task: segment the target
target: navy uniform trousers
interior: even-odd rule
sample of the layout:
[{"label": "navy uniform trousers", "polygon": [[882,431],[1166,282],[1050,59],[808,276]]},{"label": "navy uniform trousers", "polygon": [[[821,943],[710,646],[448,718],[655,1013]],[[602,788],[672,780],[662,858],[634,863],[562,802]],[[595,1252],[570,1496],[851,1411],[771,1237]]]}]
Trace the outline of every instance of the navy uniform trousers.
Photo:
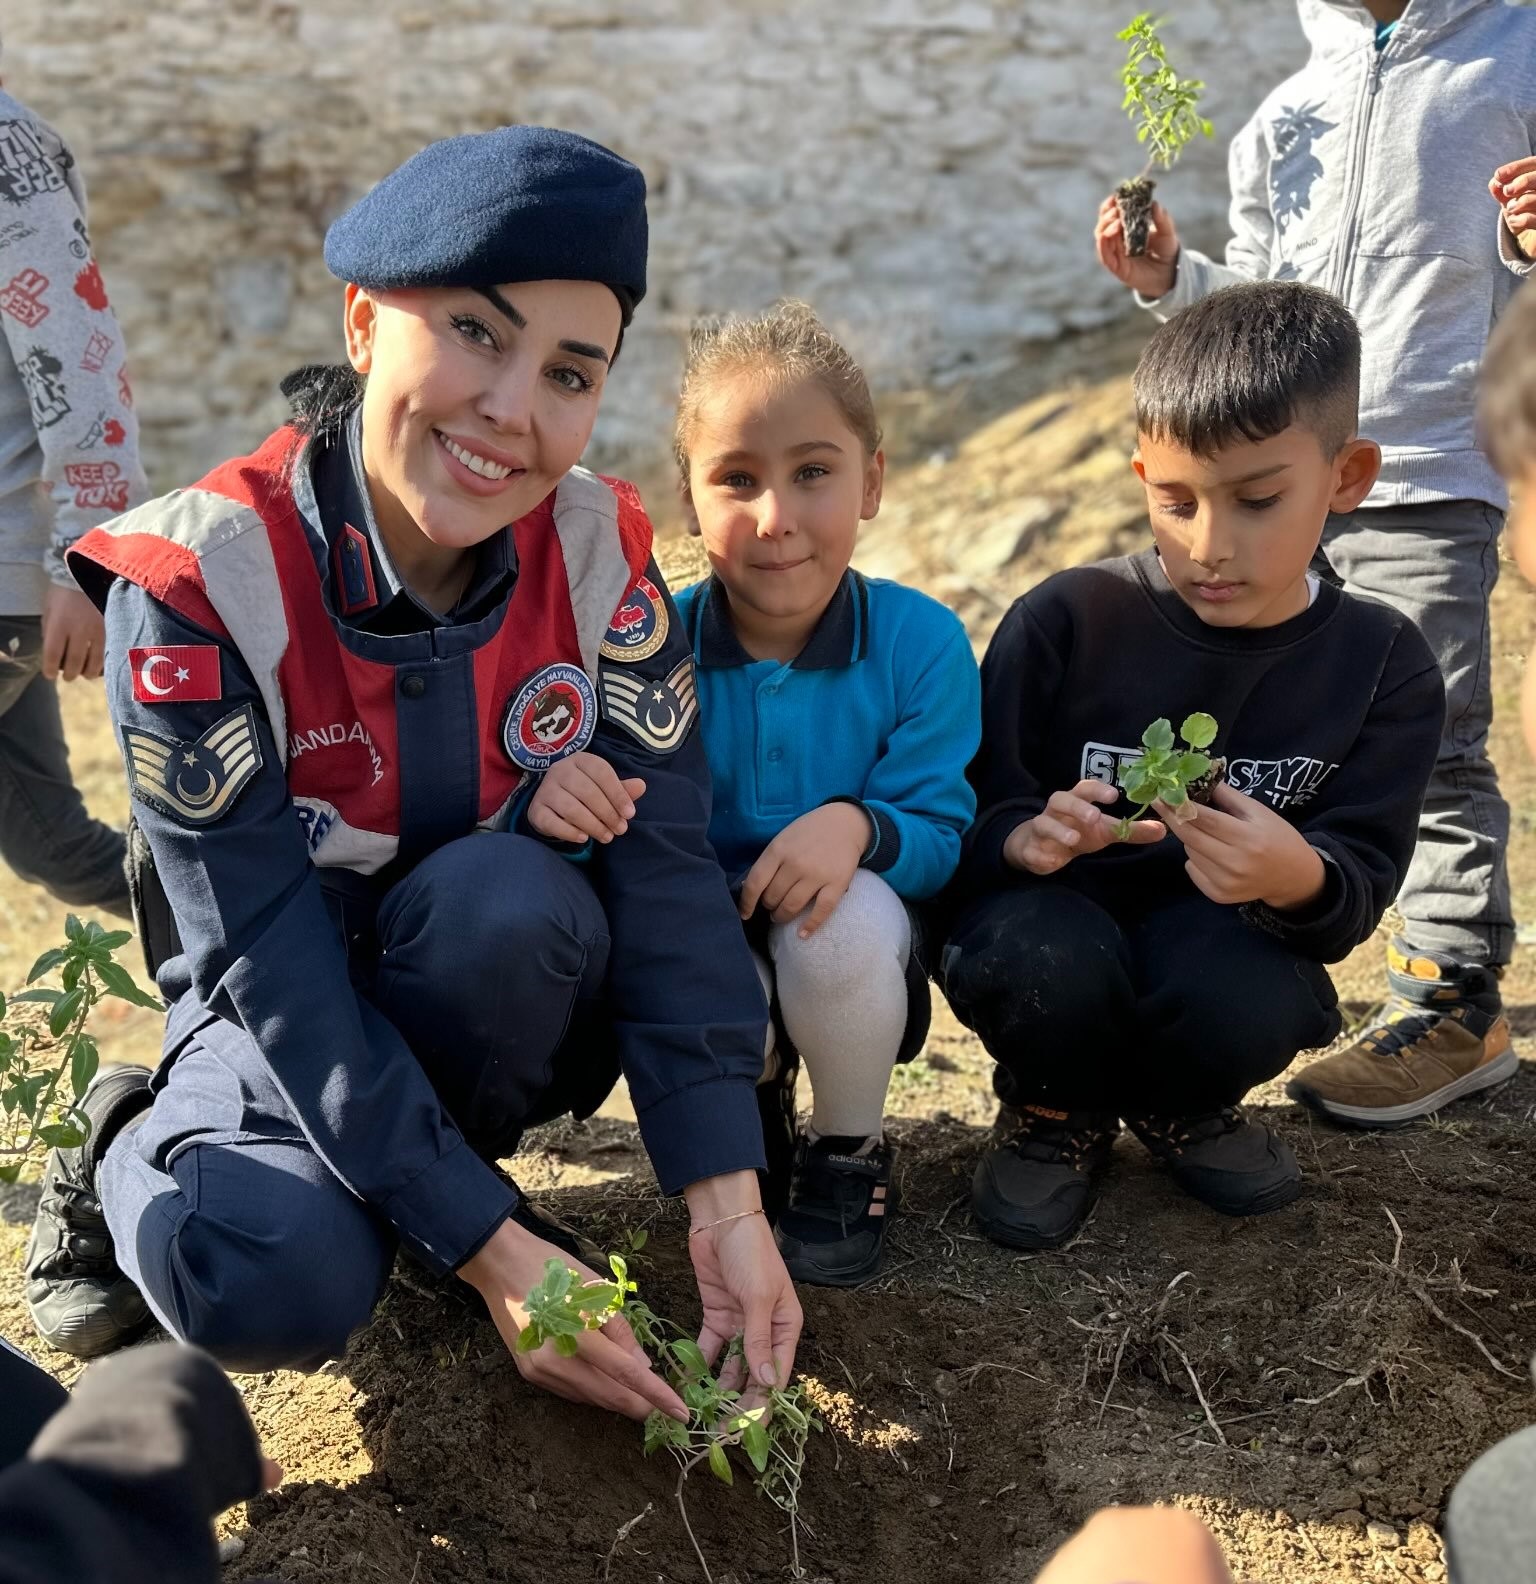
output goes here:
[{"label": "navy uniform trousers", "polygon": [[[231,1370],[312,1369],[343,1351],[348,1333],[367,1320],[387,1278],[397,1244],[392,1228],[346,1188],[310,1147],[249,1034],[185,996],[170,1011],[153,1109],[113,1140],[100,1167],[100,1190],[121,1265],[167,1330],[210,1351]],[[525,1127],[573,1109],[583,1115],[599,1104],[618,1076],[603,1001],[610,940],[604,911],[580,867],[527,836],[480,833],[443,845],[385,893],[359,931],[354,910],[345,919],[354,978],[366,1013],[389,1019],[406,1039],[462,1134],[487,1159],[511,1153]],[[345,1085],[349,1075],[338,1064],[332,1081]]]}]

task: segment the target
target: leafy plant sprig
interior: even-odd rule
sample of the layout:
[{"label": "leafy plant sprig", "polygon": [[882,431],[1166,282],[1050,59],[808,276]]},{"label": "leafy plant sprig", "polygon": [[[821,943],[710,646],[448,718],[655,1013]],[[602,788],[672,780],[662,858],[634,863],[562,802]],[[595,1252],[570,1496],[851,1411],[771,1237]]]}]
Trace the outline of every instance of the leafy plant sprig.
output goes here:
[{"label": "leafy plant sprig", "polygon": [[[96,1040],[84,1031],[95,1005],[105,996],[160,1012],[162,1002],[139,988],[127,970],[112,955],[132,938],[129,930],[106,931],[97,921],[84,922],[69,914],[64,945],[41,954],[26,978],[28,985],[57,970],[61,988],[37,987],[0,1000],[0,1182],[14,1183],[45,1147],[76,1148],[87,1136],[90,1122],[77,1104],[96,1073],[100,1060]],[[30,1016],[17,1009],[34,1005],[47,1010]],[[59,1092],[67,1077],[68,1100]]]},{"label": "leafy plant sprig", "polygon": [[[803,1405],[803,1387],[769,1390],[764,1405],[742,1410],[740,1392],[723,1388],[697,1343],[638,1299],[625,1257],[609,1255],[611,1281],[581,1282],[578,1273],[557,1259],[548,1260],[544,1277],[525,1299],[530,1318],[517,1340],[518,1351],[527,1352],[549,1343],[565,1357],[576,1352],[581,1331],[599,1329],[617,1314],[623,1318],[642,1347],[656,1359],[691,1413],[685,1424],[658,1410],[645,1421],[643,1450],[647,1456],[665,1448],[677,1459],[680,1470],[675,1495],[683,1523],[707,1581],[712,1576],[688,1519],[683,1492],[685,1480],[701,1462],[726,1486],[735,1483],[729,1448],[740,1447],[756,1473],[755,1487],[790,1517],[793,1578],[803,1578],[798,1551],[798,1499],[808,1438],[821,1424]],[[729,1344],[723,1363],[743,1357],[740,1336]],[[646,1234],[641,1230],[630,1242],[632,1253],[643,1248]]]},{"label": "leafy plant sprig", "polygon": [[1169,169],[1195,135],[1214,136],[1213,123],[1198,114],[1196,107],[1206,84],[1201,80],[1179,77],[1168,61],[1158,30],[1162,24],[1148,12],[1139,13],[1116,37],[1128,44],[1127,58],[1120,77],[1125,90],[1122,107],[1133,122],[1139,121],[1136,140],[1147,148],[1149,157],[1141,176],[1145,177],[1155,165]]},{"label": "leafy plant sprig", "polygon": [[1133,822],[1158,800],[1173,809],[1187,804],[1190,784],[1198,781],[1211,770],[1212,760],[1205,751],[1214,741],[1219,727],[1215,719],[1204,712],[1191,713],[1182,723],[1179,734],[1186,748],[1177,750],[1172,726],[1167,718],[1158,718],[1141,735],[1142,755],[1121,767],[1116,780],[1137,809],[1117,824],[1116,840],[1126,840]]}]

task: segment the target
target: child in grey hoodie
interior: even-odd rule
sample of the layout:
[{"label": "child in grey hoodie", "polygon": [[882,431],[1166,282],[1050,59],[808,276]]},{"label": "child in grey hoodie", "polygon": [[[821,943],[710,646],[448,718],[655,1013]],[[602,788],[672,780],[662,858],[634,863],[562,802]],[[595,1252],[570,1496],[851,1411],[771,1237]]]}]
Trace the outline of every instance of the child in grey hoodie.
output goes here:
[{"label": "child in grey hoodie", "polygon": [[1346,301],[1364,333],[1360,431],[1383,446],[1380,480],[1358,510],[1328,519],[1319,570],[1410,615],[1432,645],[1445,677],[1448,719],[1411,866],[1398,901],[1404,932],[1388,945],[1388,999],[1353,1045],[1304,1069],[1287,1091],[1337,1123],[1392,1127],[1508,1077],[1516,1066],[1498,985],[1514,939],[1505,856],[1509,819],[1486,749],[1491,707],[1488,599],[1498,573],[1497,542],[1508,492],[1476,439],[1476,375],[1490,329],[1530,264],[1515,235],[1536,225],[1521,180],[1536,153],[1536,13],[1493,0],[1298,0],[1302,25],[1313,48],[1308,64],[1272,91],[1230,146],[1232,236],[1224,265],[1180,244],[1172,217],[1157,204],[1147,253],[1128,256],[1113,198],[1101,208],[1095,236],[1099,260],[1162,320],[1215,289],[1251,278],[1295,279],[1322,286]]},{"label": "child in grey hoodie", "polygon": [[0,503],[0,856],[23,878],[42,884],[65,902],[129,913],[122,833],[90,817],[71,778],[54,679],[100,678],[104,649],[102,617],[70,577],[62,554],[81,534],[147,498],[122,341],[87,236],[85,198],[73,156],[55,131],[14,98],[0,90]]}]

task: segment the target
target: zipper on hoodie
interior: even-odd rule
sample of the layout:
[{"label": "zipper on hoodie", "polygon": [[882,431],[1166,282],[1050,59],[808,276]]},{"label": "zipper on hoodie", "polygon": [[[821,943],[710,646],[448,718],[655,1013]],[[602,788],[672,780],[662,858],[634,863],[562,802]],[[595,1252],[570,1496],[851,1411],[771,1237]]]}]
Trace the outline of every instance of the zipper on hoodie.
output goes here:
[{"label": "zipper on hoodie", "polygon": [[1387,56],[1395,42],[1395,36],[1376,52],[1363,90],[1358,131],[1352,156],[1351,182],[1346,198],[1340,234],[1339,253],[1333,273],[1332,292],[1342,301],[1348,302],[1346,293],[1348,278],[1351,274],[1359,225],[1360,200],[1364,182],[1369,130]]}]

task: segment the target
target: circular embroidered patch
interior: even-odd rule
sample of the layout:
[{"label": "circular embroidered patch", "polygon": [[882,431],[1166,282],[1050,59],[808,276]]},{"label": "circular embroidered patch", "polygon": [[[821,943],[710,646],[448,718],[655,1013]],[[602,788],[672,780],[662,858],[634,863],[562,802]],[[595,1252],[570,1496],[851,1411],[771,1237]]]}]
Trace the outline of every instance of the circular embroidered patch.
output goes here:
[{"label": "circular embroidered patch", "polygon": [[620,662],[634,662],[649,658],[662,647],[668,634],[669,618],[665,601],[659,589],[647,578],[641,576],[614,616],[600,647],[602,656]]},{"label": "circular embroidered patch", "polygon": [[557,662],[541,669],[526,680],[509,703],[502,724],[502,743],[511,760],[524,770],[542,773],[555,761],[581,750],[590,741],[597,724],[597,702],[590,679],[578,666]]}]

